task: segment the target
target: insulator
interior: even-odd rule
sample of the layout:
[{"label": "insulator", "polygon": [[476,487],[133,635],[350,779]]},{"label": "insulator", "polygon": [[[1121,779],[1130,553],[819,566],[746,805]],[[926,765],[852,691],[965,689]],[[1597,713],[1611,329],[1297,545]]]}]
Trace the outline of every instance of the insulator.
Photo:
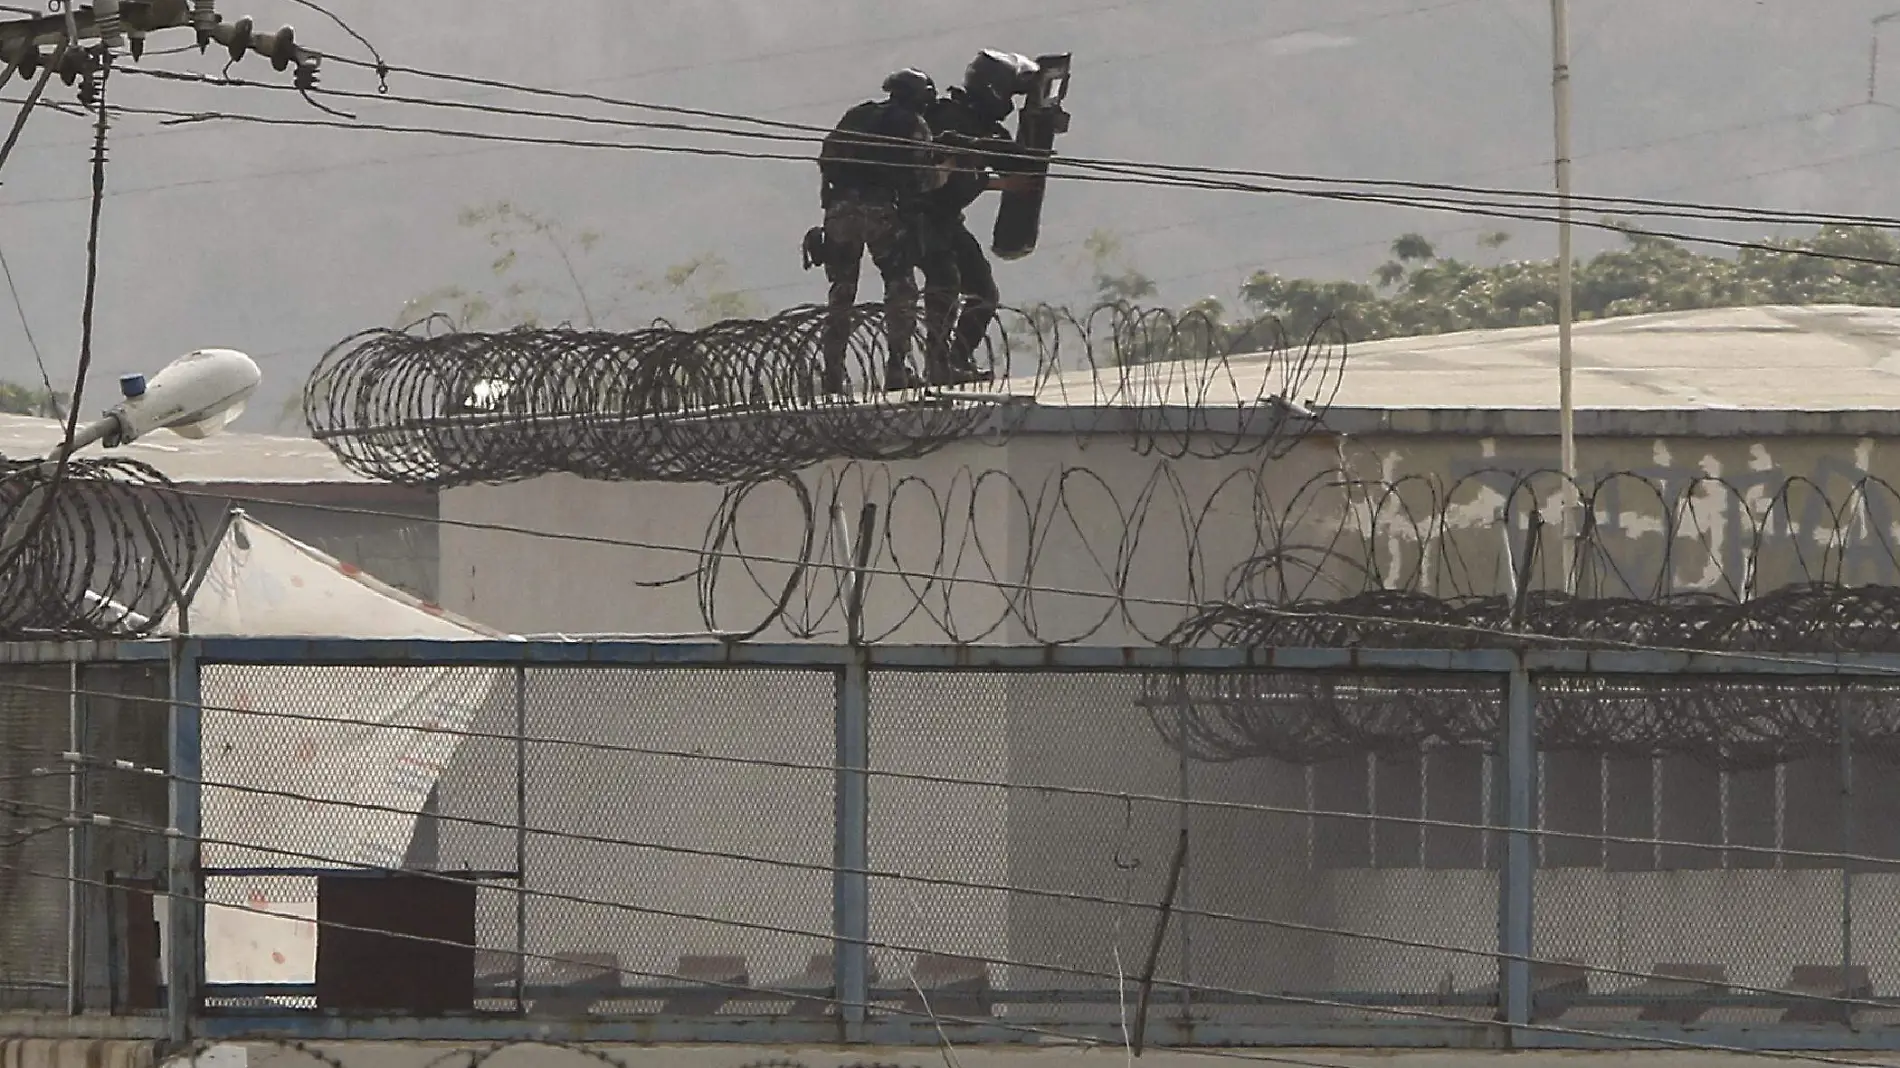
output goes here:
[{"label": "insulator", "polygon": [[123,27],[118,0],[94,0],[94,9],[95,28],[103,44],[109,49],[116,50],[124,45]]},{"label": "insulator", "polygon": [[18,68],[21,75],[28,78],[32,78],[45,63],[45,56],[41,49],[36,45],[29,44],[24,50],[20,60]]},{"label": "insulator", "polygon": [[202,53],[214,39],[214,27],[219,23],[219,17],[215,10],[216,0],[194,0],[192,23],[196,30],[197,43]]},{"label": "insulator", "polygon": [[288,68],[296,55],[295,32],[293,27],[285,25],[273,36],[271,43],[271,62],[274,69],[281,72]]},{"label": "insulator", "polygon": [[254,35],[253,31],[254,25],[252,18],[246,16],[240,18],[232,25],[228,47],[229,55],[234,62],[241,60],[250,49]]}]

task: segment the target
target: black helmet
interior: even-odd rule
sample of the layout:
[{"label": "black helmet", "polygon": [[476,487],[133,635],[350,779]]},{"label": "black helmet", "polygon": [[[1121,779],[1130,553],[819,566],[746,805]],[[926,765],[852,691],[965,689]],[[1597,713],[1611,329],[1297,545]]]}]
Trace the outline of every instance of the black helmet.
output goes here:
[{"label": "black helmet", "polygon": [[979,53],[966,68],[963,87],[972,103],[985,118],[999,122],[1013,111],[1012,96],[1030,91],[1039,68],[1034,61],[1022,55],[986,49]]},{"label": "black helmet", "polygon": [[937,92],[934,82],[928,74],[916,68],[906,68],[887,75],[882,88],[895,103],[921,111],[937,99]]}]

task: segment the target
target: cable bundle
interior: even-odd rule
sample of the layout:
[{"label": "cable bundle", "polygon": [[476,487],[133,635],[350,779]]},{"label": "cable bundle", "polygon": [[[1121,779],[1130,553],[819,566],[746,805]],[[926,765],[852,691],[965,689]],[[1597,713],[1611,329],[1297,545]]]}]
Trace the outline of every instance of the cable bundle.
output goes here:
[{"label": "cable bundle", "polygon": [[[1108,410],[1135,409],[1141,414],[1114,427],[1205,456],[1257,451],[1279,456],[1317,421],[1313,400],[1335,388],[1342,358],[1335,339],[1318,335],[1295,347],[1268,326],[1234,334],[1204,317],[1103,305],[1080,317],[1047,307],[1010,315],[992,329],[978,358],[988,380],[943,391],[880,391],[888,350],[881,308],[856,307],[849,323],[846,394],[821,393],[823,307],[797,307],[765,320],[730,320],[691,332],[663,324],[621,334],[566,329],[444,334],[382,329],[357,334],[329,350],[309,379],[304,400],[307,425],[351,469],[379,480],[437,487],[515,481],[561,472],[604,481],[737,481],[785,474],[828,460],[896,460],[920,457],[980,433],[1009,434],[1023,426],[1030,406],[1006,403],[1014,392],[1045,394],[1074,415],[1057,429],[1087,434]],[[1242,372],[1238,355],[1265,368]]]},{"label": "cable bundle", "polygon": [[11,566],[0,570],[0,640],[64,637],[122,638],[151,633],[168,601],[170,589],[159,552],[183,582],[192,572],[205,544],[205,533],[192,506],[157,469],[136,461],[114,458],[71,460],[57,488],[27,465],[0,461],[0,532],[12,553],[15,538],[23,537]]}]

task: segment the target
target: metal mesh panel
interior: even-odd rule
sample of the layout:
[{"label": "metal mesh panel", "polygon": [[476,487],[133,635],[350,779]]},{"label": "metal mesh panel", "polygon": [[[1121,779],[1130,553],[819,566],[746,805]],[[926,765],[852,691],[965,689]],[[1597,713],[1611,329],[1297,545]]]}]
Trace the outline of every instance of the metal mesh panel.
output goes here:
[{"label": "metal mesh panel", "polygon": [[66,665],[0,667],[0,794],[10,803],[0,807],[0,1003],[10,1009],[63,1007],[67,972],[68,836],[61,818],[69,809],[69,780],[57,755],[70,744],[70,667]]},{"label": "metal mesh panel", "polygon": [[[1009,782],[1010,790],[876,777],[871,798],[873,869],[872,902],[873,940],[939,955],[989,958],[988,981],[1000,990],[998,1014],[1034,1020],[1111,1022],[1121,1010],[1116,976],[1132,982],[1145,965],[1172,856],[1184,824],[1191,843],[1174,914],[1157,960],[1154,1016],[1257,1024],[1340,1015],[1337,1006],[1262,1004],[1259,994],[1290,993],[1307,1001],[1357,1003],[1376,995],[1495,985],[1496,875],[1475,860],[1465,869],[1421,864],[1451,847],[1427,843],[1414,825],[1353,865],[1315,845],[1338,837],[1379,840],[1367,820],[1309,816],[1314,810],[1383,813],[1390,807],[1329,765],[1310,769],[1261,758],[1216,765],[1190,760],[1166,741],[1155,720],[1171,715],[1137,674],[879,674],[872,677],[872,757],[877,770]],[[921,954],[886,950],[878,955],[885,986],[906,986]],[[1418,949],[1357,937],[1363,933],[1471,947],[1473,955]],[[1482,787],[1472,753],[1466,781],[1440,774],[1445,793],[1461,782],[1475,807]],[[1473,683],[1470,699],[1494,717],[1501,702],[1496,684]],[[1010,887],[1008,891],[937,886],[896,877],[894,873]],[[1415,774],[1406,807],[1431,807]],[[1252,693],[1273,693],[1276,676],[1249,679]],[[1376,863],[1397,853],[1409,864]]]},{"label": "metal mesh panel", "polygon": [[[206,868],[308,869],[363,864],[403,867],[421,806],[440,768],[455,763],[464,742],[455,733],[492,718],[492,706],[513,699],[506,672],[493,669],[429,667],[333,668],[207,665],[201,674],[203,751],[203,863]],[[310,982],[314,980],[316,880],[305,874],[253,874],[207,877],[206,899],[240,907],[206,909],[208,982]]]},{"label": "metal mesh panel", "polygon": [[[832,759],[835,682],[831,673],[715,670],[547,669],[527,673],[525,720],[529,736],[567,740],[578,745],[532,744],[526,746],[528,833],[526,843],[528,888],[545,895],[527,899],[527,951],[568,959],[611,955],[631,984],[682,972],[681,957],[741,956],[750,982],[774,986],[805,970],[813,955],[830,952],[833,782],[829,773],[611,751],[616,746],[827,766]],[[652,1005],[598,1005],[595,1011],[635,1011]],[[530,973],[546,974],[547,964],[531,960]],[[728,1011],[753,1011],[758,1007],[735,1003]]]},{"label": "metal mesh panel", "polygon": [[[127,826],[80,828],[78,842],[82,860],[75,892],[84,924],[80,934],[83,1004],[92,1009],[111,1007],[126,1013],[141,1000],[128,987],[130,974],[143,971],[126,959],[128,924],[153,924],[149,897],[107,893],[106,884],[151,886],[163,877],[168,858],[168,840],[147,829],[170,826],[168,781],[154,774],[104,767],[105,762],[121,762],[143,769],[166,768],[169,761],[169,682],[167,669],[157,664],[80,664],[78,709],[82,740],[78,749],[90,759],[89,769],[79,777],[79,810],[107,815]],[[157,962],[147,961],[153,973]]]},{"label": "metal mesh panel", "polygon": [[[1739,754],[1724,752],[1698,756],[1576,751],[1553,747],[1540,752],[1538,771],[1540,825],[1557,833],[1538,842],[1534,955],[1619,970],[1682,977],[1703,985],[1603,974],[1569,977],[1567,990],[1625,1002],[1553,1010],[1564,1021],[1594,1023],[1664,1018],[1698,1024],[1764,1024],[1783,1020],[1786,1006],[1710,1002],[1727,984],[1770,989],[1815,986],[1817,975],[1839,971],[1844,959],[1843,851],[1850,851],[1840,753],[1749,753],[1749,766],[1723,767]],[[1834,709],[1837,684],[1792,680],[1619,678],[1589,680],[1590,700],[1578,680],[1548,679],[1571,694],[1567,715],[1626,716],[1655,697],[1742,709],[1753,703],[1765,718],[1785,714],[1796,702]],[[1893,931],[1878,923],[1860,935],[1869,944],[1892,943]],[[1563,726],[1540,715],[1539,734],[1561,736]],[[1892,792],[1876,779],[1874,790]]]}]

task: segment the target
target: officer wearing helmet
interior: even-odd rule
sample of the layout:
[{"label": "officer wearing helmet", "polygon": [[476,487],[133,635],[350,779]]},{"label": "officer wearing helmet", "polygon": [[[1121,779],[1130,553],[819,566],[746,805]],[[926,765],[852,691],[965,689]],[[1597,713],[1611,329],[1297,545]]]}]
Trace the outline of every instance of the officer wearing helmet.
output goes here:
[{"label": "officer wearing helmet", "polygon": [[836,395],[846,390],[845,356],[851,333],[851,315],[857,296],[861,259],[867,249],[883,280],[888,345],[884,389],[917,388],[921,383],[908,363],[916,324],[918,247],[912,227],[919,199],[944,181],[924,115],[937,98],[936,86],[927,74],[912,68],[891,73],[882,84],[888,98],[861,103],[848,110],[824,141],[819,158],[824,226],[806,237],[807,262],[823,262],[828,282],[828,315],[823,336],[822,392]]},{"label": "officer wearing helmet", "polygon": [[995,316],[1000,295],[982,243],[968,228],[963,213],[985,190],[1006,188],[1022,167],[1014,161],[1023,158],[1004,122],[1014,110],[1013,97],[1030,91],[1040,68],[1025,56],[985,49],[967,66],[961,86],[953,86],[924,113],[932,134],[949,155],[949,173],[942,185],[922,198],[921,229],[926,329],[926,374],[933,385],[979,381],[985,374],[974,366],[974,356]]}]

